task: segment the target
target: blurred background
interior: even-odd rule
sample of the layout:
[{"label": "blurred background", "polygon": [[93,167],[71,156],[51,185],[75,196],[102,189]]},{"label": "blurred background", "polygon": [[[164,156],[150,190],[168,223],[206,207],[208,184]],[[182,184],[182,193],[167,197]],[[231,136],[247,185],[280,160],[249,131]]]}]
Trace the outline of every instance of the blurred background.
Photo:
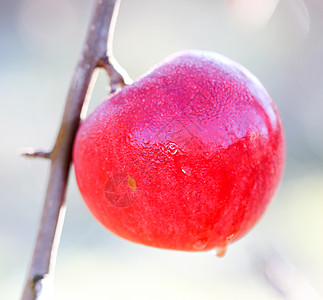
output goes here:
[{"label": "blurred background", "polygon": [[[261,80],[276,102],[284,123],[287,141],[287,163],[284,177],[273,201],[260,222],[247,236],[230,246],[226,255],[219,259],[213,252],[191,253],[160,250],[138,245],[121,239],[108,232],[90,215],[77,189],[72,171],[67,194],[67,213],[57,260],[54,295],[56,299],[238,299],[278,300],[283,299],[323,299],[323,68],[323,0],[180,0],[174,1],[122,0],[114,41],[114,51],[117,59],[133,78],[137,78],[169,54],[184,49],[195,48],[216,51],[234,59],[244,65]],[[46,187],[49,165],[47,161],[17,157],[17,149],[27,146],[49,150],[54,142],[60,122],[72,73],[79,56],[95,0],[0,0],[0,133],[1,137],[0,160],[0,299],[19,299],[35,241]],[[100,72],[89,110],[97,106],[108,93],[108,77]]]}]

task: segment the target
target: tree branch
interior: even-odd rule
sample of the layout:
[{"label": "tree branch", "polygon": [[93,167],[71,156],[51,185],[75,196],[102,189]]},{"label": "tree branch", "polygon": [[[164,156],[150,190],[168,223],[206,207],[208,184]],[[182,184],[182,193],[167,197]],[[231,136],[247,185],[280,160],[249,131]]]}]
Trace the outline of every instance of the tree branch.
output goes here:
[{"label": "tree branch", "polygon": [[71,162],[74,139],[80,122],[80,117],[83,113],[90,95],[89,87],[94,79],[93,73],[97,67],[104,67],[111,77],[110,83],[112,92],[119,89],[127,83],[128,76],[123,76],[124,72],[117,68],[114,63],[111,63],[112,51],[112,40],[114,27],[119,5],[119,0],[97,0],[95,11],[91,21],[85,41],[82,53],[73,75],[59,132],[53,149],[49,157],[42,152],[22,153],[26,156],[37,157],[48,157],[51,161],[51,166],[46,195],[38,234],[31,264],[22,298],[22,300],[30,300],[43,299],[48,285],[44,283],[49,281],[53,275],[55,264],[56,254],[60,238],[61,230],[64,219],[64,206],[67,183]]}]

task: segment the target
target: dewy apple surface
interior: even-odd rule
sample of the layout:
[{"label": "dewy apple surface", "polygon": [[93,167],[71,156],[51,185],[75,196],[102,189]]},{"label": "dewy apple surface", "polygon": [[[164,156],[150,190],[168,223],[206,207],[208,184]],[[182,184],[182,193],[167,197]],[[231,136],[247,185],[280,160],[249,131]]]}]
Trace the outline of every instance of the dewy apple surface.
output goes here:
[{"label": "dewy apple surface", "polygon": [[263,214],[279,183],[283,171],[285,156],[285,145],[283,129],[278,112],[271,98],[259,81],[242,66],[223,56],[211,52],[197,51],[186,51],[172,56],[134,83],[109,98],[94,111],[79,129],[75,143],[73,157],[78,185],[85,201],[96,218],[108,229],[120,236],[135,242],[157,247],[177,250],[198,251],[217,248],[223,254],[227,245],[238,239],[250,230]]}]

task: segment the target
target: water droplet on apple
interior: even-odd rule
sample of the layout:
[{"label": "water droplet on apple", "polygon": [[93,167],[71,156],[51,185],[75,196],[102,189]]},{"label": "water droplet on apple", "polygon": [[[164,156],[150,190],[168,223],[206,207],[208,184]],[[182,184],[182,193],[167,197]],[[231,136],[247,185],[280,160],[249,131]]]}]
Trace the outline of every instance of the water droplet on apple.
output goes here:
[{"label": "water droplet on apple", "polygon": [[250,140],[253,141],[254,141],[259,138],[259,132],[257,131],[252,131],[250,134]]},{"label": "water droplet on apple", "polygon": [[191,176],[191,171],[192,171],[190,167],[186,166],[182,166],[181,169],[183,173],[189,176],[190,174]]},{"label": "water droplet on apple", "polygon": [[221,257],[222,257],[226,254],[227,250],[227,245],[221,247],[215,248],[216,254],[216,256]]},{"label": "water droplet on apple", "polygon": [[210,154],[210,152],[208,151],[203,151],[204,156],[207,158],[209,158]]},{"label": "water droplet on apple", "polygon": [[178,153],[179,149],[178,145],[174,143],[169,143],[167,146],[167,151],[172,155],[174,155]]},{"label": "water droplet on apple", "polygon": [[206,248],[208,241],[208,239],[207,238],[203,238],[198,240],[194,243],[193,248],[196,250],[202,250]]},{"label": "water droplet on apple", "polygon": [[236,234],[234,233],[232,233],[232,234],[226,237],[226,240],[228,243],[232,241],[234,238]]}]

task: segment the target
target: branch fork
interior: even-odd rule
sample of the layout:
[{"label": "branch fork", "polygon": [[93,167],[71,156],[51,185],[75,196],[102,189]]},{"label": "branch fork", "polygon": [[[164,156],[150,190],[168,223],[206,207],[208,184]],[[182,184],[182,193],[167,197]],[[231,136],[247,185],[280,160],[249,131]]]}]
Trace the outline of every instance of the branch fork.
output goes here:
[{"label": "branch fork", "polygon": [[113,93],[121,89],[126,85],[128,85],[132,83],[131,79],[124,69],[121,67],[113,56],[105,56],[99,60],[97,67],[99,67],[105,69],[109,76],[110,80],[110,88],[111,88],[110,92]]}]

